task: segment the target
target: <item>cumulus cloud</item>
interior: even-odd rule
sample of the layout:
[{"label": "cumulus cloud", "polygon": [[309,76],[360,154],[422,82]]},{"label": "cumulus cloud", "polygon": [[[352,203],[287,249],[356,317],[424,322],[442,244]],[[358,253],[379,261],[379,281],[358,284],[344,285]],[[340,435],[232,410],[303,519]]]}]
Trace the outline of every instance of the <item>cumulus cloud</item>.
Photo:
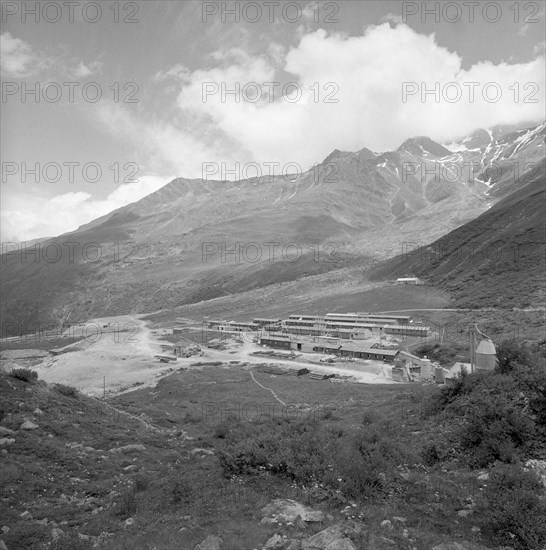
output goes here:
[{"label": "cumulus cloud", "polygon": [[46,57],[34,51],[29,43],[15,37],[9,32],[5,32],[0,35],[0,53],[2,61],[2,75],[6,77],[17,78],[23,78],[31,75],[46,67],[49,63]]},{"label": "cumulus cloud", "polygon": [[[414,135],[427,135],[440,141],[456,138],[480,127],[489,127],[499,124],[541,119],[544,112],[544,56],[519,64],[480,62],[464,71],[460,55],[438,45],[434,35],[419,34],[405,24],[369,26],[362,36],[352,37],[340,34],[329,34],[323,29],[307,34],[284,57],[284,69],[300,87],[301,97],[296,103],[280,96],[281,86],[277,86],[274,101],[267,86],[262,88],[261,101],[253,101],[252,88],[238,100],[230,93],[222,95],[222,88],[228,91],[251,82],[262,84],[276,81],[276,61],[266,56],[251,56],[238,49],[217,55],[218,67],[193,71],[188,82],[184,83],[177,100],[180,112],[200,117],[201,123],[232,138],[241,151],[248,151],[252,156],[241,161],[295,161],[307,165],[321,159],[335,148],[357,150],[365,146],[377,150],[395,149],[405,138]],[[528,82],[537,87],[539,93],[524,100],[523,88]],[[403,85],[414,93],[403,98]],[[519,98],[515,97],[514,85],[521,87]],[[203,88],[211,92],[203,97]],[[440,93],[424,93],[429,89]]]},{"label": "cumulus cloud", "polygon": [[83,61],[80,61],[76,68],[71,71],[73,75],[77,78],[85,78],[94,74],[99,73],[102,69],[103,63],[99,61],[94,61],[86,65]]},{"label": "cumulus cloud", "polygon": [[[127,110],[118,105],[101,104],[97,119],[122,139],[131,141],[151,161],[153,169],[159,172],[162,167],[183,177],[201,177],[203,162],[259,162],[297,163],[304,169],[324,158],[334,149],[358,150],[365,146],[376,151],[393,150],[409,136],[425,135],[444,143],[468,134],[477,128],[543,119],[544,115],[544,54],[524,63],[493,63],[485,60],[463,70],[460,55],[438,45],[434,34],[420,34],[404,24],[369,26],[360,37],[328,32],[322,29],[304,35],[297,45],[288,50],[274,43],[258,56],[241,47],[215,51],[208,58],[210,68],[191,71],[181,64],[157,73],[153,83],[167,91],[175,84],[179,92],[168,119],[151,112]],[[297,87],[286,88],[283,96],[283,86],[292,81]]]},{"label": "cumulus cloud", "polygon": [[1,213],[3,242],[17,242],[30,240],[38,238],[56,236],[76,229],[80,226],[123,206],[136,201],[164,186],[170,180],[154,175],[140,176],[137,182],[122,184],[104,199],[96,199],[86,192],[69,192],[46,199],[30,194],[12,194],[4,198],[3,209]]}]

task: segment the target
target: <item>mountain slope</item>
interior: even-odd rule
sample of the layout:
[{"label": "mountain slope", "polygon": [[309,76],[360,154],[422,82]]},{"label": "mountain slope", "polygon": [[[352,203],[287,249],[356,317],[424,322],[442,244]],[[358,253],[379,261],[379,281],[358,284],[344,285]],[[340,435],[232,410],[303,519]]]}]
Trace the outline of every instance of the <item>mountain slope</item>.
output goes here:
[{"label": "mountain slope", "polygon": [[394,278],[409,275],[421,277],[450,292],[454,297],[457,305],[469,307],[533,307],[546,305],[546,279],[544,275],[546,252],[546,174],[544,159],[532,173],[532,181],[501,200],[480,216],[429,245],[421,246],[417,243],[408,244],[408,251],[375,267],[372,272],[373,279]]},{"label": "mountain slope", "polygon": [[[493,184],[474,176],[487,170],[484,163],[493,151],[491,141],[480,150],[453,152],[424,136],[405,141],[397,151],[378,154],[364,148],[356,152],[333,151],[322,163],[302,174],[265,176],[239,181],[191,180],[179,177],[152,194],[89,223],[68,234],[38,244],[42,252],[47,247],[49,259],[42,254],[37,261],[18,252],[2,255],[2,302],[0,311],[7,323],[44,324],[116,314],[148,312],[226,295],[353,265],[365,267],[399,253],[404,242],[417,240],[428,243],[471,220],[522,183],[505,179]],[[494,142],[495,156],[513,164],[544,156],[544,124],[504,135]],[[476,158],[476,168],[467,174],[459,168]],[[17,334],[21,329],[9,324],[6,334]]]}]

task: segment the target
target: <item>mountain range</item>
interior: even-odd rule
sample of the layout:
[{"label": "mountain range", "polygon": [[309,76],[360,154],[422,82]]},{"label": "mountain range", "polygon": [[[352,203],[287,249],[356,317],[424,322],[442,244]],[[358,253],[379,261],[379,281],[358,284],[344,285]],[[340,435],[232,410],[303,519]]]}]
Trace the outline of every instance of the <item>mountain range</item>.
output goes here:
[{"label": "mountain range", "polygon": [[[543,187],[546,127],[545,123],[524,128],[502,127],[477,131],[455,143],[444,146],[426,137],[409,138],[396,150],[377,154],[366,148],[353,152],[334,150],[324,161],[302,174],[269,176],[237,181],[202,180],[178,178],[144,198],[90,222],[71,232],[37,244],[44,251],[47,246],[52,258],[59,249],[63,252],[56,260],[25,258],[17,251],[2,255],[2,318],[10,325],[2,332],[6,336],[35,326],[125,313],[148,312],[183,305],[350,266],[374,267],[374,276],[387,278],[410,271],[425,276],[429,267],[388,260],[412,247],[428,245],[458,229],[485,219],[496,224],[492,232],[503,230],[506,215],[519,211],[518,231],[525,232],[539,217],[538,201]],[[438,285],[443,273],[436,265],[431,272],[431,281]],[[477,235],[489,235],[482,226],[472,225]]]}]

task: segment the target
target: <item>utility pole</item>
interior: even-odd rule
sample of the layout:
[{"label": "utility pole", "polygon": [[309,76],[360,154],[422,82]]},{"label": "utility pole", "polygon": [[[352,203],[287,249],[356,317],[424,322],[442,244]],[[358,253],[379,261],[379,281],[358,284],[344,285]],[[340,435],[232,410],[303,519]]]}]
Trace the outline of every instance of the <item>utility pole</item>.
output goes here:
[{"label": "utility pole", "polygon": [[474,373],[475,369],[475,348],[476,350],[475,341],[475,337],[476,337],[474,328],[475,327],[471,326],[469,336],[470,334],[470,349],[471,369],[471,373]]}]

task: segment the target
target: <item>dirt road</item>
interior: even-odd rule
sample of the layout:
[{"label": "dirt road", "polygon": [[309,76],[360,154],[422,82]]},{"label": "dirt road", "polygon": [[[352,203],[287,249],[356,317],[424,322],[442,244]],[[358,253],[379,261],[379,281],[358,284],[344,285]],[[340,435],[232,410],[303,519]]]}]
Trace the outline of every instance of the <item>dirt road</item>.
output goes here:
[{"label": "dirt road", "polygon": [[157,377],[169,372],[168,367],[155,359],[153,355],[162,353],[161,346],[145,322],[129,315],[91,320],[80,328],[89,337],[70,346],[74,351],[46,358],[43,363],[36,367],[40,378],[48,382],[62,383],[73,386],[86,393],[96,396],[102,396],[105,389],[107,394],[118,393],[140,383],[147,385],[155,383]]}]

